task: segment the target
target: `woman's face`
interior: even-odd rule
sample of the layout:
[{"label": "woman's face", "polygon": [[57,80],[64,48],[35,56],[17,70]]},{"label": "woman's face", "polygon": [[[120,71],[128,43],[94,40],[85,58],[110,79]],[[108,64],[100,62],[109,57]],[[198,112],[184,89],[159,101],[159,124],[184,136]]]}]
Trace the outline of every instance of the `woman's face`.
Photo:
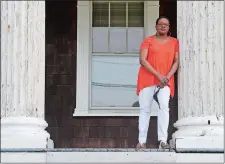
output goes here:
[{"label": "woman's face", "polygon": [[156,29],[157,33],[159,33],[161,35],[166,35],[168,33],[169,29],[169,27],[170,25],[168,20],[164,18],[161,18],[158,22],[157,26],[156,24]]}]

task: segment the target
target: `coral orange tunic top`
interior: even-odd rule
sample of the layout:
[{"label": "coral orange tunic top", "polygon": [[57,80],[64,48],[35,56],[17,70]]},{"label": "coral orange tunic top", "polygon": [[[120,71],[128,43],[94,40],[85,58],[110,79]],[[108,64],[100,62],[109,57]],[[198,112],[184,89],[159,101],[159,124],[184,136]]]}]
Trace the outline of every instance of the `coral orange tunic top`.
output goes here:
[{"label": "coral orange tunic top", "polygon": [[[158,72],[162,75],[165,76],[168,74],[172,67],[174,60],[176,52],[179,52],[179,43],[177,39],[169,36],[169,40],[165,43],[160,43],[156,40],[155,36],[150,36],[146,38],[145,38],[142,43],[139,50],[148,49],[148,53],[147,60],[157,72]],[[140,94],[139,93],[143,88],[155,85],[158,85],[160,81],[153,74],[148,71],[142,66],[141,66],[139,70],[137,84],[137,88],[136,92],[138,96]],[[168,83],[171,92],[171,96],[173,97],[175,88],[174,83],[174,74],[170,79]]]}]

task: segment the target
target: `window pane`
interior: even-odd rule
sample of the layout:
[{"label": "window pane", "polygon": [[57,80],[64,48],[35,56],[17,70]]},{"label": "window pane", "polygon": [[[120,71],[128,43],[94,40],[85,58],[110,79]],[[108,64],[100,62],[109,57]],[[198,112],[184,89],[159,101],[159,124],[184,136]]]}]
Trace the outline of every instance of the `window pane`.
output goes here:
[{"label": "window pane", "polygon": [[128,5],[128,27],[144,27],[144,2],[129,2]]},{"label": "window pane", "polygon": [[127,35],[128,53],[139,53],[140,49],[139,48],[144,38],[144,28],[142,27],[129,27],[127,30]]},{"label": "window pane", "polygon": [[126,3],[124,2],[114,2],[112,3],[111,1],[110,6],[110,27],[126,27]]},{"label": "window pane", "polygon": [[109,28],[107,27],[93,27],[92,30],[92,52],[97,53],[108,53],[109,41],[108,36],[109,32]]},{"label": "window pane", "polygon": [[139,63],[139,57],[109,56],[92,56],[92,83],[91,92],[92,96],[91,101],[93,107],[130,107],[135,106],[136,102],[138,102],[138,97],[136,94],[136,84],[137,74],[140,66]]},{"label": "window pane", "polygon": [[125,53],[126,51],[126,46],[127,48],[126,44],[127,40],[126,27],[125,28],[119,27],[111,27],[109,33],[110,37],[109,42],[110,45],[109,50],[111,53]]},{"label": "window pane", "polygon": [[92,21],[93,19],[92,23],[93,22],[92,26],[95,27],[108,27],[109,25],[109,3],[105,2],[100,3],[98,2],[94,3],[93,4],[93,14]]}]

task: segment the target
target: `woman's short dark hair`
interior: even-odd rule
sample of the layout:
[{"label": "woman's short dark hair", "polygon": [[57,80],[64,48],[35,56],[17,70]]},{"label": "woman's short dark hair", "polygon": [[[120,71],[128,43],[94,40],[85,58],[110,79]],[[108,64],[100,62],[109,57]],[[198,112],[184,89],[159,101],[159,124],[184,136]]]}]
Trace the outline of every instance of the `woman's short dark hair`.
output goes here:
[{"label": "woman's short dark hair", "polygon": [[159,20],[165,18],[163,19],[167,19],[170,24],[170,21],[168,17],[164,16],[160,16],[156,21],[156,26],[158,24]]}]

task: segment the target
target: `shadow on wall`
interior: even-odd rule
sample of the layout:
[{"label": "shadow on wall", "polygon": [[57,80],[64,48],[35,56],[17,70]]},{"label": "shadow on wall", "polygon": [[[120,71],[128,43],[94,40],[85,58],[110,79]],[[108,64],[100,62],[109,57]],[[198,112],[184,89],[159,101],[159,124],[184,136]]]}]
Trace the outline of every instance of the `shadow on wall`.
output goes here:
[{"label": "shadow on wall", "polygon": [[139,101],[137,101],[133,103],[132,107],[139,107]]}]

